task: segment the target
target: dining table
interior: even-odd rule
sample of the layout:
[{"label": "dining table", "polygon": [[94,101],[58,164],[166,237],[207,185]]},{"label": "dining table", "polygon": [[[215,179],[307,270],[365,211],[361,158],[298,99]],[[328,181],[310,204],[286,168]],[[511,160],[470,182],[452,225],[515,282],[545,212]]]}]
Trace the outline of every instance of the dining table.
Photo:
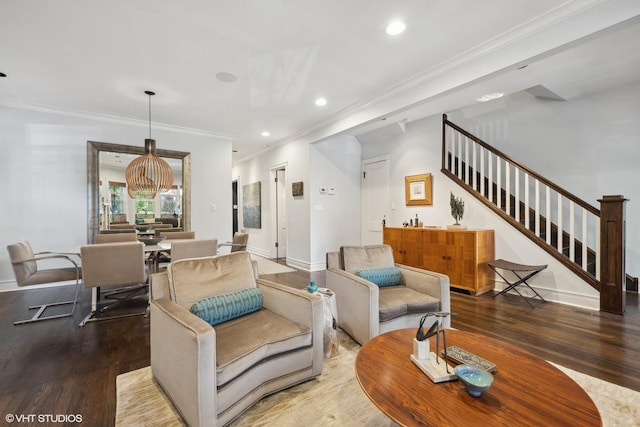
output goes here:
[{"label": "dining table", "polygon": [[149,274],[155,273],[159,271],[160,261],[160,257],[163,252],[169,254],[171,251],[171,240],[166,241],[162,241],[157,244],[152,245],[144,244],[144,251],[146,255],[146,259],[149,270]]}]

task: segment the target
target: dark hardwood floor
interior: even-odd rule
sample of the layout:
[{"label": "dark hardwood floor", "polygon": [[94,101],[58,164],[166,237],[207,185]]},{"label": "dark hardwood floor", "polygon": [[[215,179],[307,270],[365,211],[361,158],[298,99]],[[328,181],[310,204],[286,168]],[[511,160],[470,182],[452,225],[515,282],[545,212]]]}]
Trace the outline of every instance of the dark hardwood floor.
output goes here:
[{"label": "dark hardwood floor", "polygon": [[[82,426],[112,426],[115,419],[115,381],[117,375],[149,365],[149,319],[142,316],[110,321],[91,323],[82,328],[78,327],[81,317],[89,311],[90,291],[83,290],[80,304],[74,317],[16,326],[13,321],[29,317],[26,307],[36,303],[72,297],[73,289],[69,286],[54,288],[0,293],[0,413],[2,426],[7,414],[25,415],[42,414],[82,415]],[[451,320],[454,327],[495,337],[519,346],[543,358],[573,369],[635,390],[640,391],[640,312],[638,306],[638,293],[627,294],[627,312],[622,316],[598,312],[552,303],[536,303],[536,309],[532,309],[518,296],[500,296],[492,300],[489,294],[477,297],[451,292],[452,310],[458,314]],[[313,279],[320,287],[325,284],[325,272],[298,272],[264,276],[302,290]],[[23,422],[21,426],[48,424]]]}]

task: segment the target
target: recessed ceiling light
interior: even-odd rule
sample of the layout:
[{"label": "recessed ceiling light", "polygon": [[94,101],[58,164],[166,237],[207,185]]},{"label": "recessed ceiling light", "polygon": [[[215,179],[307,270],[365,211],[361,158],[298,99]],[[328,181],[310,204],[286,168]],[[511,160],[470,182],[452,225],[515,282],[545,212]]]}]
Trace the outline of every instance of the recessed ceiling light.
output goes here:
[{"label": "recessed ceiling light", "polygon": [[398,35],[404,32],[406,28],[406,24],[404,22],[400,21],[393,21],[387,26],[385,32],[389,35],[393,36]]},{"label": "recessed ceiling light", "polygon": [[483,95],[483,96],[476,99],[477,101],[482,102],[486,102],[495,99],[500,98],[504,96],[504,93],[491,93],[493,94],[489,94]]},{"label": "recessed ceiling light", "polygon": [[215,76],[219,81],[227,83],[231,83],[237,81],[237,76],[231,73],[227,72],[217,72]]},{"label": "recessed ceiling light", "polygon": [[264,137],[269,137],[271,135],[269,131],[264,131],[260,134]]},{"label": "recessed ceiling light", "polygon": [[315,105],[319,106],[323,106],[327,105],[327,100],[325,98],[321,97],[320,97],[315,100]]}]

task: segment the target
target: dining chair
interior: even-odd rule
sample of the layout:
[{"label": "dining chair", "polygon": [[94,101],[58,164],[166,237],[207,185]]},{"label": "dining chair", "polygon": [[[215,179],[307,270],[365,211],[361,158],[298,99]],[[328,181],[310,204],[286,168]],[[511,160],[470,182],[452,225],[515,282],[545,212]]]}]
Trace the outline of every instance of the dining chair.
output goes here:
[{"label": "dining chair", "polygon": [[[160,233],[158,235],[165,238],[165,240],[174,240],[195,239],[195,231],[183,231],[155,230]],[[156,265],[159,268],[159,263],[163,263],[166,266],[167,263],[171,262],[172,258],[171,254],[167,251],[163,251],[158,254],[158,259]]]},{"label": "dining chair", "polygon": [[[114,242],[109,243],[85,245],[81,247],[81,255],[83,270],[83,287],[92,289],[92,295],[91,312],[81,321],[80,327],[90,322],[142,315],[146,314],[146,305],[144,311],[110,316],[101,316],[104,312],[126,301],[130,301],[142,292],[147,290],[144,251],[144,245],[140,242]],[[98,290],[106,289],[117,290],[106,297],[116,302],[98,307]]]},{"label": "dining chair", "polygon": [[166,237],[164,238],[168,240],[187,239],[194,239],[196,238],[195,233],[194,231],[171,231],[163,230],[158,234],[162,237]]},{"label": "dining chair", "polygon": [[151,228],[156,229],[169,229],[173,228],[173,226],[172,224],[162,223],[153,223],[152,225],[151,223]]},{"label": "dining chair", "polygon": [[135,224],[130,224],[126,223],[128,224],[110,224],[110,229],[115,230],[134,230],[135,228]]},{"label": "dining chair", "polygon": [[[79,255],[77,254],[46,252],[34,253],[29,242],[23,241],[6,246],[18,287],[58,282],[75,281],[76,287],[74,300],[47,303],[28,307],[30,309],[38,309],[31,319],[14,322],[16,325],[57,318],[72,316],[77,304],[82,273],[79,263],[71,257]],[[72,266],[56,268],[38,270],[38,261],[54,259],[63,260]],[[48,307],[72,304],[71,310],[62,314],[43,316]]]},{"label": "dining chair", "polygon": [[[99,244],[121,242],[134,242],[139,241],[139,235],[136,233],[118,233],[114,234],[98,234],[94,236],[94,244]],[[154,260],[150,257],[150,253],[145,252],[145,261],[147,265],[151,266],[155,265]],[[101,291],[99,287],[97,290],[98,300],[101,295]],[[105,292],[104,295],[107,296],[111,295],[114,292]]]},{"label": "dining chair", "polygon": [[133,241],[138,241],[137,233],[115,233],[113,234],[96,234],[94,237],[94,243],[97,244],[118,242]]},{"label": "dining chair", "polygon": [[177,240],[171,243],[171,263],[181,259],[190,258],[196,258],[214,256],[217,254],[218,243],[218,239],[194,239],[190,240]]},{"label": "dining chair", "polygon": [[218,245],[219,248],[227,246],[231,247],[230,252],[246,251],[249,235],[246,233],[236,232],[233,237],[232,242],[225,242]]},{"label": "dining chair", "polygon": [[136,230],[133,228],[128,228],[126,229],[115,229],[101,230],[100,229],[99,234],[103,235],[106,234],[135,234]]}]

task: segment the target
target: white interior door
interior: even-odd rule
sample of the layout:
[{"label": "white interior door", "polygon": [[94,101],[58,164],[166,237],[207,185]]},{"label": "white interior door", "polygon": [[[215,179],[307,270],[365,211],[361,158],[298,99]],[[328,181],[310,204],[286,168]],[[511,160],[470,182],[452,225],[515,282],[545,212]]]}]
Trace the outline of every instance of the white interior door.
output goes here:
[{"label": "white interior door", "polygon": [[378,244],[382,243],[382,221],[385,216],[388,216],[389,184],[389,161],[386,157],[382,159],[373,159],[363,162],[362,188],[363,200],[362,204],[363,208],[363,223],[362,244],[366,245],[371,244]]},{"label": "white interior door", "polygon": [[288,222],[287,218],[286,199],[286,171],[284,168],[276,170],[276,176],[277,180],[276,185],[276,213],[277,235],[276,239],[277,243],[276,258],[286,258],[287,234],[287,226]]}]

